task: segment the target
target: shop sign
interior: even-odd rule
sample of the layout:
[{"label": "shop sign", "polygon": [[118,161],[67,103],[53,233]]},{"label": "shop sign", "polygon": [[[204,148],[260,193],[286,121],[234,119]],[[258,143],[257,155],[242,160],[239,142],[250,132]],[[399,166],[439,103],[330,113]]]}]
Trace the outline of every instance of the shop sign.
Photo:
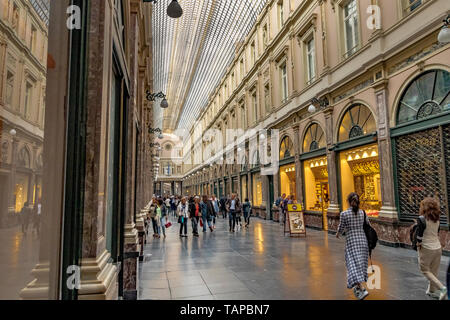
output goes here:
[{"label": "shop sign", "polygon": [[304,221],[303,208],[301,204],[288,204],[287,219],[289,228],[289,232],[291,236],[298,235],[305,235],[306,237],[306,230]]}]

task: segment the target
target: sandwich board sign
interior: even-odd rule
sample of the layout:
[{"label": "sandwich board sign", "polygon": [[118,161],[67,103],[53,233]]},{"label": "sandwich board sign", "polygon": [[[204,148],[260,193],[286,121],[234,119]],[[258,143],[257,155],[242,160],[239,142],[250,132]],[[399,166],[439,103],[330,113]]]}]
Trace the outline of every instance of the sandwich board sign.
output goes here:
[{"label": "sandwich board sign", "polygon": [[306,237],[306,230],[304,220],[303,209],[301,204],[288,204],[287,216],[287,220],[289,228],[289,232],[291,236],[298,235],[305,235]]}]

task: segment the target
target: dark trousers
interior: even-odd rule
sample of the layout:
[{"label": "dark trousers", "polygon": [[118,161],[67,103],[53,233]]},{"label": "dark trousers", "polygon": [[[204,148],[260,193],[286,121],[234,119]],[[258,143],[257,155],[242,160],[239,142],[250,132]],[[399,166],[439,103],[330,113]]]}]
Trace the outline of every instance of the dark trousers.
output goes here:
[{"label": "dark trousers", "polygon": [[244,213],[244,219],[246,224],[249,225],[250,223],[250,214],[248,213]]},{"label": "dark trousers", "polygon": [[183,234],[183,230],[184,228],[184,235],[187,235],[187,219],[189,218],[184,217],[183,219],[182,217],[180,218],[182,222],[180,224],[180,235],[182,235]]},{"label": "dark trousers", "polygon": [[193,234],[198,234],[198,225],[199,217],[193,217],[192,220],[192,226]]},{"label": "dark trousers", "polygon": [[159,234],[158,225],[156,220],[157,219],[153,217],[151,218],[152,222],[152,225],[154,234]]},{"label": "dark trousers", "polygon": [[222,216],[224,220],[226,217],[226,210],[222,210]]},{"label": "dark trousers", "polygon": [[235,229],[236,221],[236,215],[235,210],[230,209],[229,214],[229,224],[230,230],[234,230]]}]

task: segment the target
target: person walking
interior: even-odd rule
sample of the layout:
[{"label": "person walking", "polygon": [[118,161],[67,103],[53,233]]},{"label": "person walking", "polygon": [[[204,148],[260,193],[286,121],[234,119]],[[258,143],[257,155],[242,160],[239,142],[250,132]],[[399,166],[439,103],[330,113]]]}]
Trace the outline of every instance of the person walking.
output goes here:
[{"label": "person walking", "polygon": [[438,277],[442,251],[442,247],[438,236],[440,224],[440,206],[438,201],[435,198],[429,197],[422,200],[420,204],[419,214],[425,223],[419,223],[418,227],[417,236],[418,263],[421,271],[428,281],[428,287],[425,293],[429,296],[443,301],[447,295],[447,288],[439,281]]},{"label": "person walking", "polygon": [[41,199],[39,197],[39,199],[35,204],[33,210],[33,227],[38,237],[40,236],[41,213],[42,207],[41,203]]},{"label": "person walking", "polygon": [[[183,197],[180,202],[177,208],[178,221],[180,224],[180,229],[179,236],[182,237],[188,237],[187,232],[187,223],[189,216],[189,207],[187,203],[186,204],[186,199],[187,198]],[[183,231],[184,229],[184,233],[183,235]]]},{"label": "person walking", "polygon": [[26,201],[23,205],[23,206],[20,213],[20,217],[22,229],[23,234],[26,235],[26,233],[28,229],[31,213],[31,210],[30,210],[28,201]]},{"label": "person walking", "polygon": [[227,212],[226,205],[227,200],[223,195],[220,200],[220,211],[221,209],[223,219],[227,218],[226,217]]},{"label": "person walking", "polygon": [[199,236],[198,231],[198,222],[201,214],[200,211],[199,198],[197,195],[195,198],[191,198],[190,204],[189,207],[189,213],[192,224],[193,236],[198,237]]},{"label": "person walking", "polygon": [[230,199],[227,201],[226,205],[228,213],[229,221],[229,231],[231,232],[235,232],[236,220],[236,210],[238,207],[238,202],[235,194],[232,194]]},{"label": "person walking", "polygon": [[236,196],[236,202],[237,204],[235,212],[236,216],[236,222],[237,230],[239,231],[241,229],[242,225],[241,216],[242,218],[242,207],[239,199],[237,195]]},{"label": "person walking", "polygon": [[156,209],[157,207],[157,202],[156,198],[157,197],[153,198],[149,209],[149,216],[151,220],[152,224],[153,232],[153,236],[154,238],[158,238],[159,234],[158,230],[157,213]]},{"label": "person walking", "polygon": [[345,259],[347,271],[347,289],[353,289],[354,294],[357,299],[362,300],[367,297],[369,293],[363,284],[367,282],[368,276],[367,268],[368,270],[369,249],[368,242],[363,227],[365,222],[370,225],[369,219],[367,217],[365,211],[361,210],[359,196],[355,193],[350,193],[347,200],[350,207],[345,211],[340,214],[340,221],[336,236],[338,239],[340,235],[345,233],[346,238],[345,253]]},{"label": "person walking", "polygon": [[243,208],[244,217],[245,223],[245,228],[248,228],[250,223],[251,209],[251,204],[248,198],[246,198],[245,201],[242,206]]},{"label": "person walking", "polygon": [[219,206],[219,202],[215,195],[213,195],[211,201],[214,209],[213,224],[213,229],[215,229],[216,222],[216,218],[218,217],[220,211]]},{"label": "person walking", "polygon": [[212,219],[213,211],[212,205],[208,203],[208,197],[204,194],[200,203],[201,209],[201,216],[203,227],[203,232],[207,232],[207,224],[211,231],[212,232],[213,231],[211,223]]}]

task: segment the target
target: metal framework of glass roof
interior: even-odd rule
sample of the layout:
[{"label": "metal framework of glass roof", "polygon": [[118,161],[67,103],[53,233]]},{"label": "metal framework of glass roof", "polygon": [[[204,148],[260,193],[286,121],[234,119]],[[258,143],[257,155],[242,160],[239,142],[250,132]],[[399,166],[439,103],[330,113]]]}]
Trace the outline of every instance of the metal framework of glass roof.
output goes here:
[{"label": "metal framework of glass roof", "polygon": [[49,22],[49,18],[50,0],[30,0],[30,2],[33,7],[40,17],[45,23],[48,27]]},{"label": "metal framework of glass roof", "polygon": [[236,45],[246,37],[255,23],[267,0],[178,0],[184,11],[182,18],[174,19],[167,16],[166,10],[171,0],[159,0],[153,7],[152,27],[153,39],[154,92],[165,92],[170,106],[164,113],[157,105],[155,109],[156,122],[163,130],[188,129],[192,126],[208,102],[210,95],[219,84],[235,54]]}]

